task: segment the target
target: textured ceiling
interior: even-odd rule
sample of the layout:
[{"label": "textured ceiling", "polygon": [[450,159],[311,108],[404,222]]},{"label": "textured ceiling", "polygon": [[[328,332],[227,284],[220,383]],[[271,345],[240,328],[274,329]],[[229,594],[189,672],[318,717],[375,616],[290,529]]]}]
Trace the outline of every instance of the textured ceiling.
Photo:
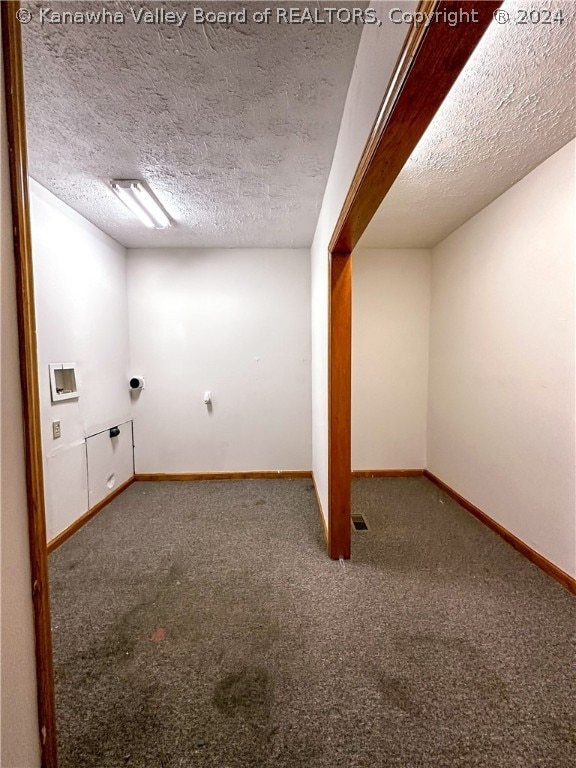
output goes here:
[{"label": "textured ceiling", "polygon": [[[469,62],[377,212],[359,243],[359,247],[411,248],[433,246],[505,191],[576,135],[575,85],[576,51],[575,47],[576,5],[559,0],[548,6],[562,9],[565,21],[562,25],[530,24],[524,25],[492,23]],[[537,6],[523,1],[505,2],[502,7],[515,19],[521,9]]]},{"label": "textured ceiling", "polygon": [[[32,22],[23,26],[30,175],[111,236],[128,247],[155,246],[222,247],[297,247],[311,244],[330,166],[362,26],[351,24],[196,24],[190,19],[182,26],[136,24],[130,17],[130,6],[138,10],[142,3],[100,2],[53,2],[50,7],[56,11],[121,10],[126,14],[126,24],[40,24],[40,8],[48,3],[26,3],[33,12]],[[169,231],[149,231],[136,221],[105,184],[109,178],[142,178],[147,180],[176,223]],[[145,8],[182,11],[200,7],[220,10],[263,9],[262,3],[150,3]],[[333,3],[289,3],[290,7],[343,6]]]}]

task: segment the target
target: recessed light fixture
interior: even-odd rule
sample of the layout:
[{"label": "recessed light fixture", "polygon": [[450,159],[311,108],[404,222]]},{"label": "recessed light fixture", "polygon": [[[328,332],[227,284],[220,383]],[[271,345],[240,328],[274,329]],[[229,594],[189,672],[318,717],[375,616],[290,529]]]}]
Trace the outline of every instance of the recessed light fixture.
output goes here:
[{"label": "recessed light fixture", "polygon": [[109,183],[112,189],[118,197],[129,209],[136,216],[148,227],[158,229],[169,227],[171,223],[170,219],[160,204],[142,181],[136,180],[113,180]]}]

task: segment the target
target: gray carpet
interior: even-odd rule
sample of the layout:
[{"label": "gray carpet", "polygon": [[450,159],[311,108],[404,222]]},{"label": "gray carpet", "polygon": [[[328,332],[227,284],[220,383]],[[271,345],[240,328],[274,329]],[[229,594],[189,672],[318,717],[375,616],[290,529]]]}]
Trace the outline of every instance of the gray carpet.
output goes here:
[{"label": "gray carpet", "polygon": [[353,487],[354,510],[364,512],[371,530],[353,535],[353,560],[343,565],[327,559],[311,481],[273,480],[136,483],[50,557],[54,645],[61,768],[248,768],[255,766],[316,768],[435,767],[571,768],[576,764],[574,639],[576,600],[425,479],[357,480]]}]

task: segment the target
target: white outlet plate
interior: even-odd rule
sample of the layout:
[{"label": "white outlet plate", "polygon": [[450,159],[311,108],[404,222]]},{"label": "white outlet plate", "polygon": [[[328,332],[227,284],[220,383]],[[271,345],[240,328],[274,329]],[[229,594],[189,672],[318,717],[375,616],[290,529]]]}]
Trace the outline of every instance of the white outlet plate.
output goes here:
[{"label": "white outlet plate", "polygon": [[53,439],[57,439],[61,437],[61,424],[60,420],[57,420],[52,422],[53,435]]}]

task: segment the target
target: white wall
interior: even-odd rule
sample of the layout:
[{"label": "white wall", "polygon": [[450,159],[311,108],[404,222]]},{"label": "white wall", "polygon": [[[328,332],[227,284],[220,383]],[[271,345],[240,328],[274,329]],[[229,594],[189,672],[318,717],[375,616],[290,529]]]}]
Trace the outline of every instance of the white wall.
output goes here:
[{"label": "white wall", "polygon": [[[308,250],[206,250],[149,249],[128,251],[128,266],[132,375],[145,377],[145,389],[134,398],[136,473],[171,473],[311,469],[310,406],[310,255]],[[213,392],[213,407],[209,410],[202,400],[205,389]]]},{"label": "white wall", "polygon": [[0,59],[1,167],[0,314],[0,428],[1,596],[1,673],[0,692],[1,700],[0,763],[5,768],[35,768],[40,765],[40,752],[37,711],[33,617],[28,540],[28,527],[21,395],[20,388],[14,266],[12,244],[12,231],[4,93],[4,78]]},{"label": "white wall", "polygon": [[426,250],[392,250],[366,249],[353,252],[352,369],[352,469],[423,469],[426,465],[426,439],[430,294],[430,252]]},{"label": "white wall", "polygon": [[[36,292],[39,374],[43,444],[44,450],[48,540],[63,530],[88,509],[88,498],[85,437],[131,418],[131,405],[128,385],[129,351],[125,249],[37,183],[30,180],[32,238]],[[73,361],[78,367],[79,399],[51,403],[48,364]],[[52,436],[52,420],[61,420],[62,437],[55,440]],[[118,484],[126,479],[119,471]]]},{"label": "white wall", "polygon": [[428,469],[541,554],[572,575],[576,575],[575,476],[575,176],[573,140],[435,248],[433,258],[428,445]]},{"label": "white wall", "polygon": [[[311,292],[312,314],[312,420],[313,472],[323,513],[328,521],[328,290],[329,286],[328,247],[346,195],[384,96],[407,30],[405,25],[392,25],[386,21],[388,8],[386,3],[370,3],[376,8],[383,21],[382,27],[367,25],[363,30],[340,126],[338,139],[312,247],[312,279]],[[414,10],[416,3],[398,2],[398,7]]]}]

